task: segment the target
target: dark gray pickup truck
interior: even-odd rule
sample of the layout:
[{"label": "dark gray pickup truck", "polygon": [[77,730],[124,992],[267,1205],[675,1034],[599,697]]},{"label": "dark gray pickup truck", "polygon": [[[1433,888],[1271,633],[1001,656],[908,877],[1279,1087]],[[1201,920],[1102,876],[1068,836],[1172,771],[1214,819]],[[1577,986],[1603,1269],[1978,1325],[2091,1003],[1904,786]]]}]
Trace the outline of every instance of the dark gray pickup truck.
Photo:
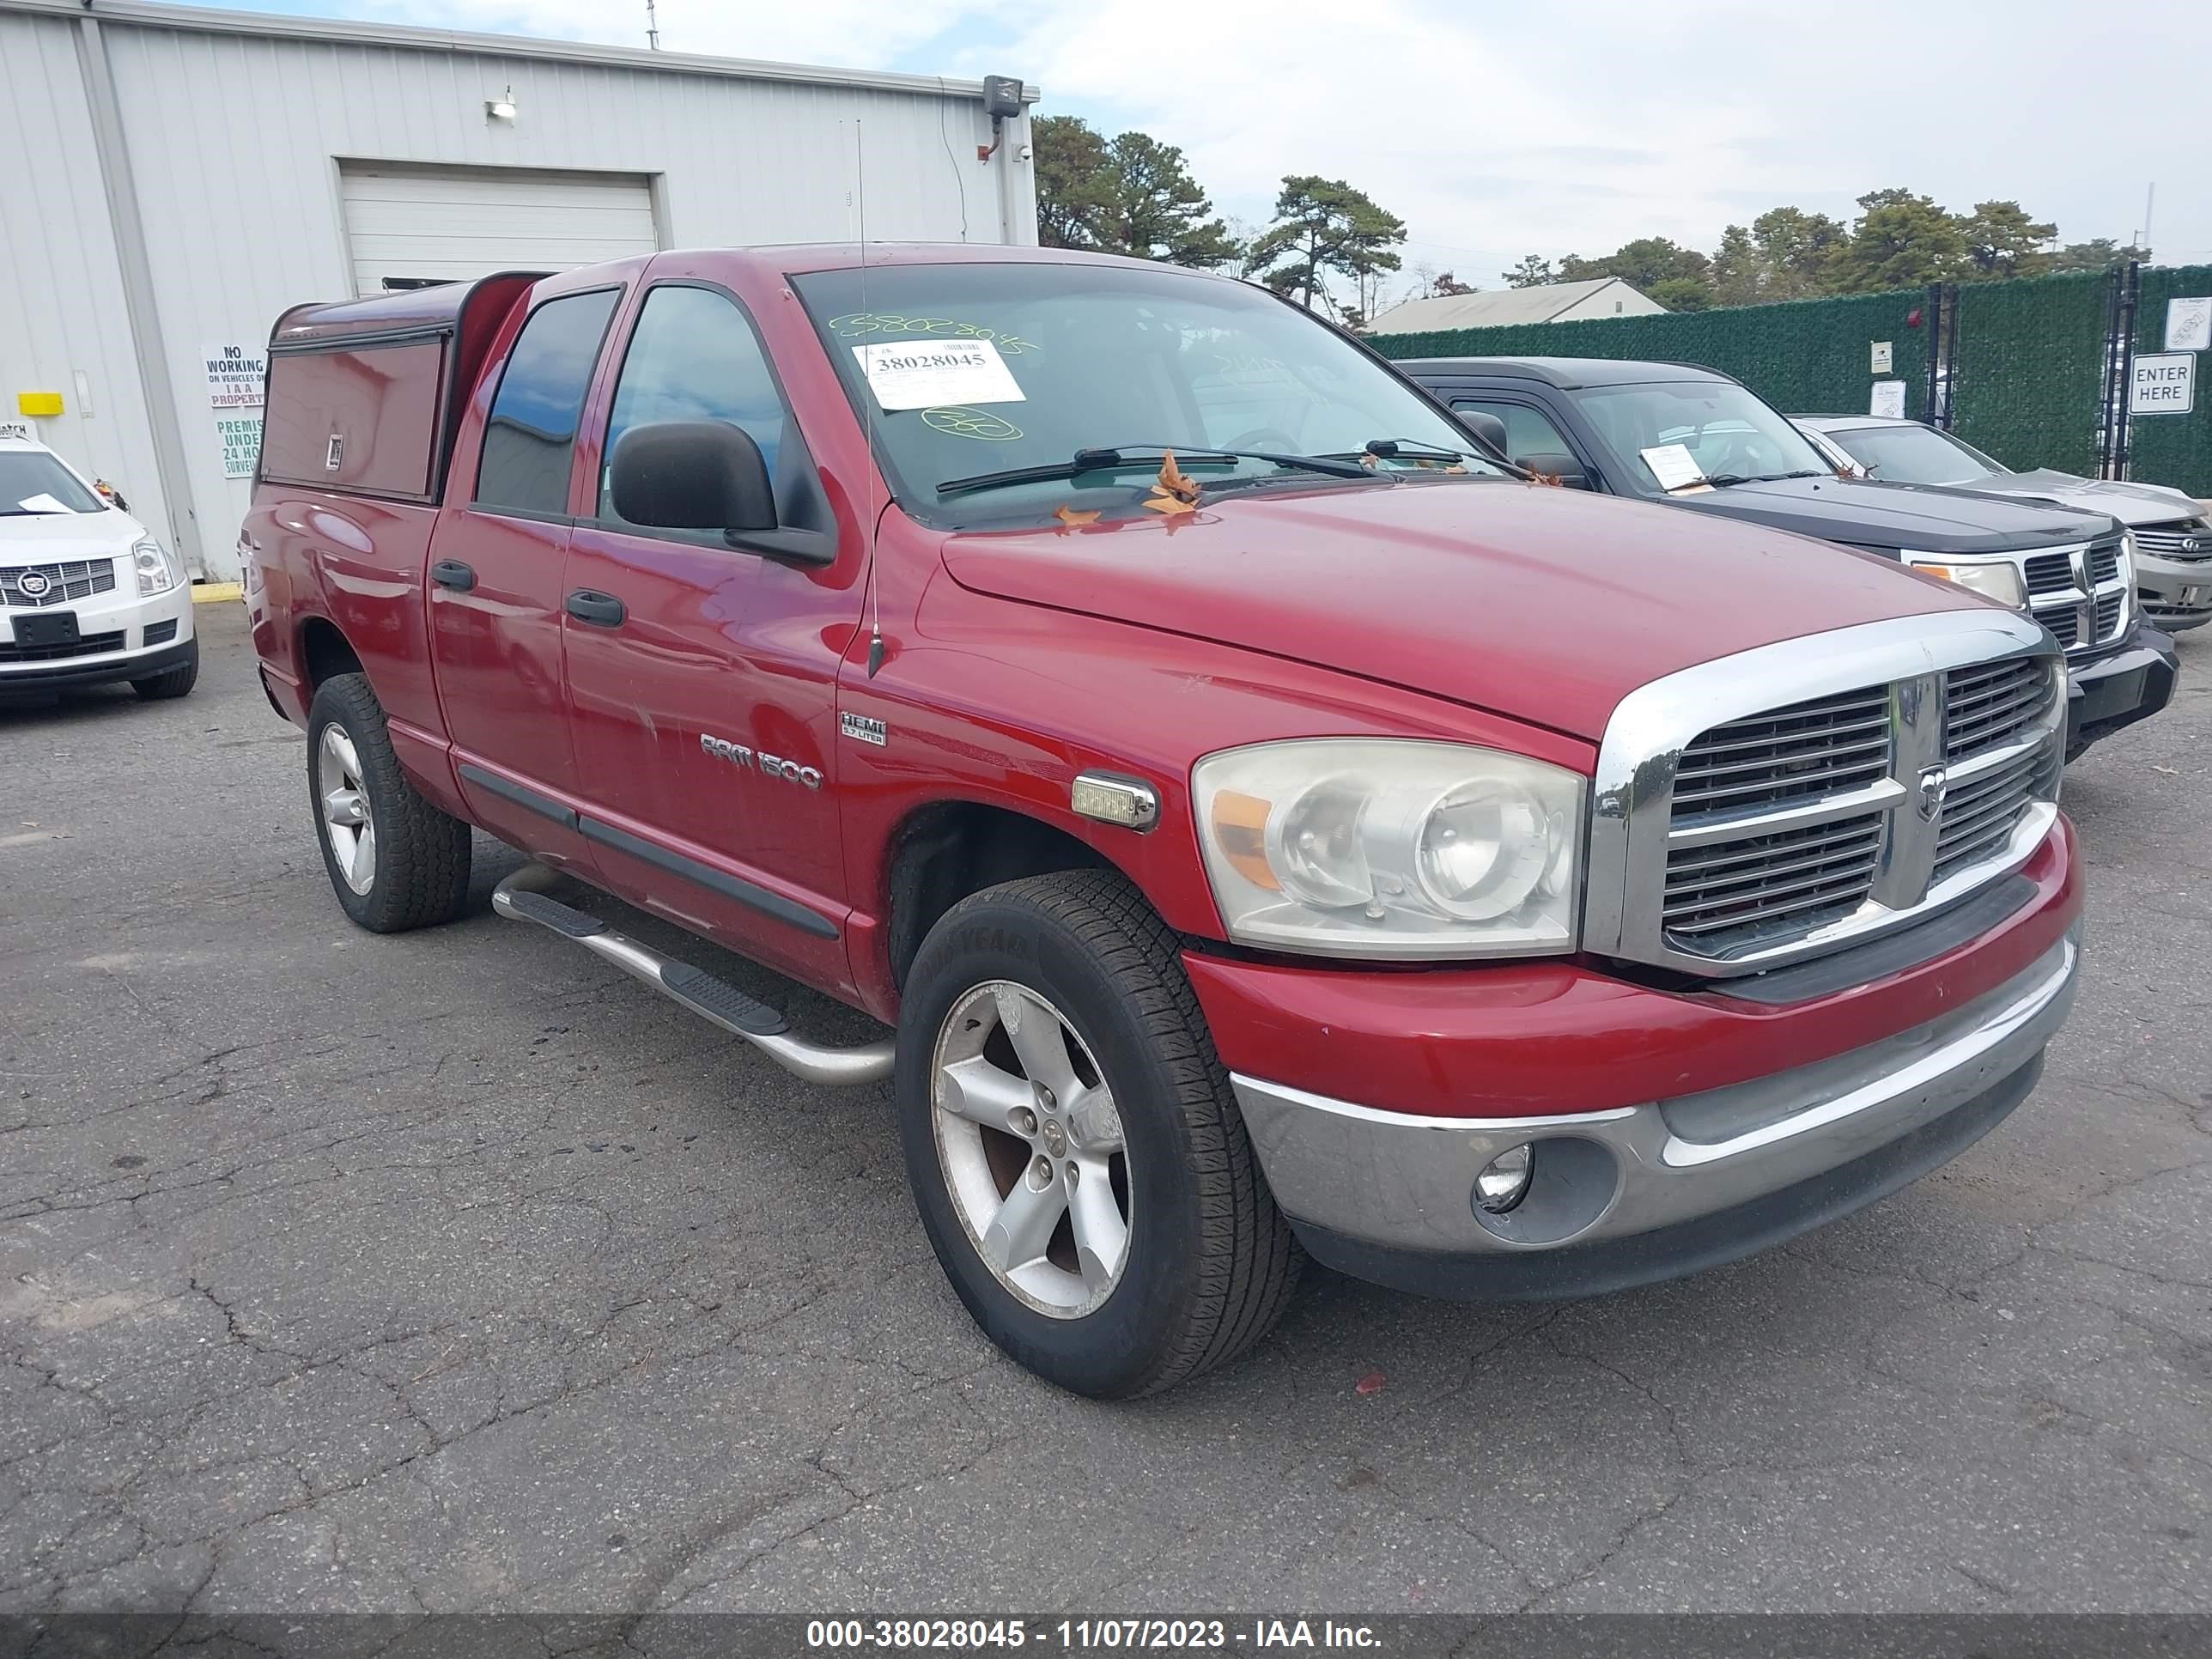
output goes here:
[{"label": "dark gray pickup truck", "polygon": [[2069,669],[2069,759],[2101,737],[2156,713],[2171,700],[2178,672],[2172,641],[2140,620],[2122,525],[2108,515],[1959,489],[1843,478],[1790,421],[1737,381],[1710,369],[1665,362],[1532,357],[1415,359],[1396,364],[1512,461],[1573,487],[1647,500],[1829,540],[1921,568],[2027,611],[2065,647]]}]

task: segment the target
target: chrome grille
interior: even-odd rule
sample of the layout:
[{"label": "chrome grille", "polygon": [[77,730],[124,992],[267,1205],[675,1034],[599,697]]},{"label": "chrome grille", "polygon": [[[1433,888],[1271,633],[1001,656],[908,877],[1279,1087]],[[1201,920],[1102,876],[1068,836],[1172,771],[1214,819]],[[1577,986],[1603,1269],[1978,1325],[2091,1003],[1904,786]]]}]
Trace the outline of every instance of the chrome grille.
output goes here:
[{"label": "chrome grille", "polygon": [[1860,625],[1749,651],[1685,669],[1629,694],[1616,710],[1600,747],[1582,937],[1585,949],[1708,977],[1754,972],[1836,948],[1913,921],[2021,866],[2054,821],[2064,720],[2063,668],[2043,629],[2018,614],[1980,608]]},{"label": "chrome grille", "polygon": [[[116,588],[115,564],[112,558],[0,567],[0,603],[9,606],[37,608],[63,605]],[[34,595],[24,592],[22,578],[31,572],[42,578],[44,591]]]},{"label": "chrome grille", "polygon": [[2045,753],[2031,752],[2018,757],[1949,791],[1943,803],[1938,825],[1934,872],[1936,880],[1999,852],[2008,842],[2022,814],[2056,777],[2045,781],[2045,770],[2055,774],[2057,759]]},{"label": "chrome grille", "polygon": [[1945,675],[1945,765],[1954,764],[1982,751],[2016,741],[2047,712],[2057,687],[2046,665],[2039,659],[2016,658],[1950,671]]},{"label": "chrome grille", "polygon": [[[2212,520],[2186,520],[2135,528],[2132,532],[2142,552],[2161,558],[2188,562],[2212,561]],[[2196,547],[2184,547],[2185,542],[2196,542]]]},{"label": "chrome grille", "polygon": [[1711,728],[1684,751],[1677,768],[1674,799],[1677,817],[1701,812],[1733,812],[1832,793],[1874,781],[1887,773],[1890,742],[1887,688],[1878,686],[1791,706]]},{"label": "chrome grille", "polygon": [[2033,556],[2025,561],[2026,585],[2032,598],[2068,592],[2075,586],[2072,560],[2064,553]]},{"label": "chrome grille", "polygon": [[1881,842],[1883,814],[1877,811],[1814,826],[1669,852],[1662,908],[1662,925],[1668,933],[1692,942],[1733,942],[1781,927],[1806,928],[1857,907],[1871,890]]},{"label": "chrome grille", "polygon": [[2021,560],[2032,614],[2069,652],[2087,651],[2118,637],[2126,629],[2126,582],[2120,574],[2120,541],[2116,538],[2101,542],[2027,555]]}]

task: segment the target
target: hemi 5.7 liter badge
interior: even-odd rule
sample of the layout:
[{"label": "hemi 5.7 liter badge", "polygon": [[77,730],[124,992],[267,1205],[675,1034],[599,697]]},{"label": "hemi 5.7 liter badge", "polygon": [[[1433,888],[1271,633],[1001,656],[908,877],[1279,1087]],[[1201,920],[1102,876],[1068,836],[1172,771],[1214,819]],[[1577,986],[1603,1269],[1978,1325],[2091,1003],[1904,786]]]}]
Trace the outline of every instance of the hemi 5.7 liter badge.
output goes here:
[{"label": "hemi 5.7 liter badge", "polygon": [[877,746],[886,746],[888,739],[886,723],[882,720],[852,713],[842,713],[841,717],[842,733],[847,738]]}]

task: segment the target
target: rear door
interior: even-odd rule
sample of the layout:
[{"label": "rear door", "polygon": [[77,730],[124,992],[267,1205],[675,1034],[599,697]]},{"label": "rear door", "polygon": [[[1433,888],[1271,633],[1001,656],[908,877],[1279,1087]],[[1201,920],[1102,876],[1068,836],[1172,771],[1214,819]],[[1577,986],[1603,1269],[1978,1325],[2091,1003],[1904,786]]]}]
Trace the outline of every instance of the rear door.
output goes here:
[{"label": "rear door", "polygon": [[[567,583],[605,605],[564,617],[568,683],[585,826],[601,877],[621,894],[815,984],[844,981],[842,861],[834,778],[836,670],[860,606],[850,572],[781,562],[731,547],[720,535],[628,525],[612,507],[605,460],[629,429],[659,422],[727,421],[759,446],[775,485],[779,521],[789,527],[830,528],[833,523],[817,474],[750,314],[732,292],[709,281],[680,275],[647,287],[622,350],[597,444],[596,495],[571,532]],[[668,255],[653,270],[684,270]]]},{"label": "rear door", "polygon": [[562,631],[575,437],[598,357],[623,289],[601,277],[566,293],[559,278],[538,287],[526,315],[482,381],[472,428],[481,435],[474,453],[456,452],[447,501],[432,543],[428,576],[432,647],[441,709],[462,791],[477,820],[502,838],[540,854],[571,860],[583,856],[574,819],[577,779],[563,680]]}]

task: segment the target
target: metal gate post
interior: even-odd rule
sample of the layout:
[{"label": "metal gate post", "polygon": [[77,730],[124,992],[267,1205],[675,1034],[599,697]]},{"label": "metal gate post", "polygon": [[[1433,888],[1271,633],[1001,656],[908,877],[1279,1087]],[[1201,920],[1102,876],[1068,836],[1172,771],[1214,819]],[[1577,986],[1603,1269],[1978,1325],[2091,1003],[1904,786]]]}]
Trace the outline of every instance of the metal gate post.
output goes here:
[{"label": "metal gate post", "polygon": [[2140,294],[2140,261],[2131,258],[2127,262],[2118,308],[2116,379],[2116,410],[2114,465],[2109,477],[2124,481],[2128,477],[2130,458],[2133,343]]},{"label": "metal gate post", "polygon": [[2107,276],[2107,326],[2105,343],[2099,440],[2099,477],[2106,479],[2124,479],[2127,471],[2134,331],[2139,296],[2140,261],[2130,259],[2123,266],[2114,265]]},{"label": "metal gate post", "polygon": [[1924,422],[1938,431],[1946,425],[1943,406],[1946,389],[1942,356],[1942,345],[1945,319],[1943,284],[1939,282],[1929,285],[1926,308],[1929,331],[1927,337],[1928,362]]}]

